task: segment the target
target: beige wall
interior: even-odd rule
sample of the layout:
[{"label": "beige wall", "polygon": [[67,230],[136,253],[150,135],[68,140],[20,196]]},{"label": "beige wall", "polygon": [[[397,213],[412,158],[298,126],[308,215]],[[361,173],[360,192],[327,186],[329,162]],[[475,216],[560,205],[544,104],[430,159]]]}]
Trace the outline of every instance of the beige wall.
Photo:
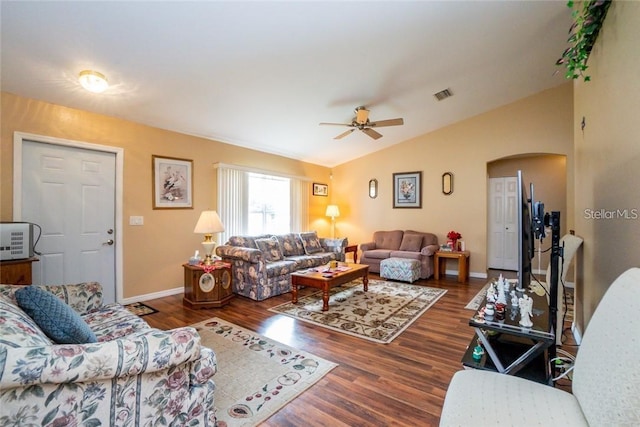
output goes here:
[{"label": "beige wall", "polygon": [[[546,153],[567,156],[567,218],[572,218],[573,176],[573,129],[572,84],[567,83],[521,100],[339,166],[334,169],[334,183],[333,202],[337,203],[343,213],[337,222],[337,233],[348,236],[351,243],[362,243],[370,240],[375,230],[408,229],[433,232],[444,242],[446,233],[453,229],[461,233],[471,256],[471,273],[486,274],[487,164],[498,159],[524,154]],[[408,171],[423,171],[423,209],[392,209],[392,173]],[[441,192],[441,176],[446,170],[454,173],[454,193],[448,197]],[[368,198],[367,185],[372,177],[379,180],[379,196],[375,199]],[[572,226],[572,221],[568,220],[567,226]]]},{"label": "beige wall", "polygon": [[[181,266],[196,249],[201,249],[201,236],[192,232],[201,211],[207,209],[216,209],[216,176],[213,164],[217,162],[247,166],[305,177],[318,182],[329,182],[329,169],[315,165],[208,140],[162,130],[118,119],[32,100],[2,92],[1,130],[0,189],[0,220],[13,221],[13,136],[16,131],[124,148],[124,178],[123,225],[118,242],[123,245],[124,257],[123,285],[125,298],[172,289],[183,285],[183,271]],[[194,210],[152,210],[152,183],[151,154],[190,159],[194,160]],[[311,197],[311,222],[321,235],[330,234],[330,222],[324,215],[328,197]],[[128,226],[128,218],[132,215],[144,216],[144,226]]]},{"label": "beige wall", "polygon": [[[625,270],[640,264],[640,247],[637,240],[640,235],[640,218],[627,219],[623,216],[616,219],[595,219],[584,210],[605,210],[609,212],[637,209],[640,216],[640,133],[638,129],[640,105],[640,57],[637,44],[640,39],[640,2],[614,1],[610,7],[603,27],[589,59],[587,73],[592,77],[590,82],[576,81],[575,86],[575,113],[573,121],[575,140],[576,233],[584,238],[583,280],[576,292],[577,319],[579,328],[583,331],[602,296],[613,280]],[[586,125],[583,132],[579,127],[584,116]]]},{"label": "beige wall", "polygon": [[[337,219],[336,234],[349,237],[351,244],[370,240],[373,231],[381,229],[411,229],[435,232],[443,242],[446,232],[452,229],[459,231],[472,254],[471,272],[486,275],[486,218],[487,164],[496,160],[523,154],[551,153],[567,156],[567,190],[569,219],[572,211],[573,173],[572,84],[568,83],[337,167],[331,171],[322,167],[203,139],[161,130],[117,119],[48,104],[2,93],[2,175],[0,212],[2,220],[12,220],[12,132],[19,131],[125,148],[125,168],[124,221],[127,225],[130,214],[145,216],[145,227],[124,226],[122,237],[124,248],[124,296],[129,297],[171,289],[182,284],[181,264],[199,245],[200,237],[192,234],[193,227],[201,210],[216,207],[214,162],[234,163],[303,176],[330,185],[329,197],[311,197],[311,227],[326,235],[330,234],[330,223],[323,213],[327,203],[338,203],[342,215]],[[151,154],[194,159],[194,210],[178,211],[155,211],[151,209]],[[423,209],[392,209],[392,172],[423,171]],[[441,175],[446,171],[454,172],[454,193],[448,197],[441,193]],[[368,197],[367,185],[371,177],[379,180],[379,195],[375,200]]]}]

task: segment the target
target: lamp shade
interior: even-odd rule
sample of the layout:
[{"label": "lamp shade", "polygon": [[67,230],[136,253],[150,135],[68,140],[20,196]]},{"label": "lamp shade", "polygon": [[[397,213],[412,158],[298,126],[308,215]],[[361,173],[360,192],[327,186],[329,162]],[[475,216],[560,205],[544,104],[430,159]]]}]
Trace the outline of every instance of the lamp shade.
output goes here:
[{"label": "lamp shade", "polygon": [[225,231],[224,226],[221,221],[219,216],[216,211],[203,211],[200,216],[198,221],[194,229],[194,233],[203,234],[208,234],[220,232]]},{"label": "lamp shade", "polygon": [[326,209],[326,216],[334,218],[337,217],[341,216],[340,215],[339,209],[337,205],[328,205]]}]

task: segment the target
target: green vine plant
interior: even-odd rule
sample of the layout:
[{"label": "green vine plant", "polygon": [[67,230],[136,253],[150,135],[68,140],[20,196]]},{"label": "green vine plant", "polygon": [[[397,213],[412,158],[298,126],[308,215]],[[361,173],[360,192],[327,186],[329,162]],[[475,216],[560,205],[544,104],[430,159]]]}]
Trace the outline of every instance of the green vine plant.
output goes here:
[{"label": "green vine plant", "polygon": [[589,56],[606,16],[611,0],[587,0],[575,2],[571,0],[566,4],[572,11],[573,23],[570,28],[568,41],[570,45],[556,62],[557,66],[566,66],[565,78],[570,79],[577,79],[581,77],[586,81],[590,81],[590,76],[584,73],[588,69],[587,62]]}]

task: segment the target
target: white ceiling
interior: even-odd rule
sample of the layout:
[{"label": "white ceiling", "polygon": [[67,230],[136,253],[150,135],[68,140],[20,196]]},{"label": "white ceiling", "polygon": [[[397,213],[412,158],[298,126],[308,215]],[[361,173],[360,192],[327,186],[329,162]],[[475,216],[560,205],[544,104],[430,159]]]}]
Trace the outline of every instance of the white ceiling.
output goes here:
[{"label": "white ceiling", "polygon": [[[135,122],[277,154],[331,167],[566,82],[555,62],[565,48],[571,16],[565,1],[316,1],[93,2],[1,2],[1,90],[66,106],[127,119]],[[340,141],[332,138],[348,128],[317,125],[321,122],[350,122],[358,105],[368,106],[371,121],[403,117],[405,125],[377,129],[384,137],[376,141],[357,131]],[[106,74],[111,86],[102,96],[83,91],[76,77],[83,69],[94,69]],[[438,103],[432,94],[449,87],[455,96]]]}]

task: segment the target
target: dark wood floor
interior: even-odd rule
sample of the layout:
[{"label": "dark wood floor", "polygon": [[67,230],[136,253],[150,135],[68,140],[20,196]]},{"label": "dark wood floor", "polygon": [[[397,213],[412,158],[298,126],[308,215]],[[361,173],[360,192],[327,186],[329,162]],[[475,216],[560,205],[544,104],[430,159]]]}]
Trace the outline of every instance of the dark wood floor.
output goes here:
[{"label": "dark wood floor", "polygon": [[[445,393],[452,375],[462,368],[460,360],[475,332],[467,323],[473,312],[463,308],[485,283],[485,279],[471,279],[470,284],[458,284],[453,275],[443,280],[421,280],[413,284],[447,289],[447,293],[431,308],[390,344],[378,344],[307,324],[266,310],[270,307],[289,301],[292,295],[286,294],[260,302],[236,296],[227,307],[219,309],[190,310],[182,305],[182,294],[145,302],[160,312],[143,317],[151,326],[166,329],[192,324],[213,317],[221,318],[294,347],[300,348],[339,364],[337,368],[266,421],[262,426],[429,426],[438,424]],[[302,296],[316,289],[302,289]]]}]

